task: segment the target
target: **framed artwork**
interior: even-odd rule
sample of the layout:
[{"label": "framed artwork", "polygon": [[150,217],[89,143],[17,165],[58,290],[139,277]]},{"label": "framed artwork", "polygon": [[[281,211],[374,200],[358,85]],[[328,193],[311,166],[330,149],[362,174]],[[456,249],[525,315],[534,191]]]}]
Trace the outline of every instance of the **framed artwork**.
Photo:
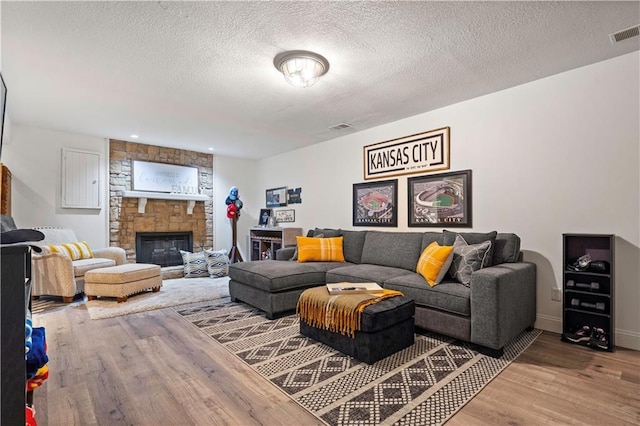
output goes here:
[{"label": "framed artwork", "polygon": [[449,169],[450,165],[450,127],[445,127],[424,132],[364,146],[364,180],[386,178],[400,175],[413,174],[420,174]]},{"label": "framed artwork", "polygon": [[472,227],[472,175],[471,170],[460,171],[408,178],[408,227]]},{"label": "framed artwork", "polygon": [[288,204],[297,204],[302,203],[301,196],[302,189],[299,187],[300,188],[292,189],[288,189]]},{"label": "framed artwork", "polygon": [[278,188],[266,189],[266,207],[270,208],[277,207],[283,207],[287,205],[287,187],[280,187]]},{"label": "framed artwork", "polygon": [[180,194],[199,194],[199,183],[198,168],[189,166],[184,166],[165,163],[150,162],[133,160],[133,191],[140,191],[162,192]]},{"label": "framed artwork", "polygon": [[272,209],[260,209],[259,221],[259,225],[263,226],[267,226],[269,222],[269,218],[271,217],[272,213]]},{"label": "framed artwork", "polygon": [[295,210],[293,209],[284,209],[282,210],[276,210],[275,213],[275,219],[276,223],[291,222],[295,222]]},{"label": "framed artwork", "polygon": [[397,179],[384,181],[372,182],[353,184],[353,226],[397,227]]}]

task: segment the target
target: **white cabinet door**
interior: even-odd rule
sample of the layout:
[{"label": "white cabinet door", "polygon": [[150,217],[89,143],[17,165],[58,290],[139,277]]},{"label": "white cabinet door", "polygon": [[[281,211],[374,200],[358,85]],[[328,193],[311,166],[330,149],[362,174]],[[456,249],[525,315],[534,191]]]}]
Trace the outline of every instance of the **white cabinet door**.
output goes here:
[{"label": "white cabinet door", "polygon": [[101,154],[97,152],[92,152],[66,148],[62,148],[62,208],[76,208],[101,209],[100,183],[101,181],[100,171],[101,161]]}]

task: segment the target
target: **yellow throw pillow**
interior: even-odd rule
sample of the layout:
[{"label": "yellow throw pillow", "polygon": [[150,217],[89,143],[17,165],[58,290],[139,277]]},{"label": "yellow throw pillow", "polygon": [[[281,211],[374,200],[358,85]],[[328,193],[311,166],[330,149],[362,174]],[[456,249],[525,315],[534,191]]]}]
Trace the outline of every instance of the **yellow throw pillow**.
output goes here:
[{"label": "yellow throw pillow", "polygon": [[81,242],[67,243],[59,245],[48,245],[47,247],[50,252],[63,254],[69,257],[73,260],[95,258],[86,240]]},{"label": "yellow throw pillow", "polygon": [[297,236],[298,262],[308,262],[312,261],[329,262],[345,262],[343,251],[343,237],[321,238],[307,237]]},{"label": "yellow throw pillow", "polygon": [[448,271],[453,258],[453,246],[440,246],[437,242],[433,242],[425,248],[420,257],[416,269],[426,280],[431,288],[432,287],[440,283]]}]

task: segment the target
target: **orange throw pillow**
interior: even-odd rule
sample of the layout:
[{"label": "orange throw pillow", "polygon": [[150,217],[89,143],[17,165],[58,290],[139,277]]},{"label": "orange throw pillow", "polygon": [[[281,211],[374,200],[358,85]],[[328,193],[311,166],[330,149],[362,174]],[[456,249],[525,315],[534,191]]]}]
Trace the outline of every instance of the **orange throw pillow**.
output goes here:
[{"label": "orange throw pillow", "polygon": [[297,236],[298,262],[308,262],[312,261],[325,262],[345,262],[343,251],[343,237],[321,238],[307,237]]},{"label": "orange throw pillow", "polygon": [[424,249],[419,259],[416,269],[426,280],[430,287],[432,287],[440,283],[448,271],[453,258],[453,246],[440,246],[437,242],[433,242]]}]

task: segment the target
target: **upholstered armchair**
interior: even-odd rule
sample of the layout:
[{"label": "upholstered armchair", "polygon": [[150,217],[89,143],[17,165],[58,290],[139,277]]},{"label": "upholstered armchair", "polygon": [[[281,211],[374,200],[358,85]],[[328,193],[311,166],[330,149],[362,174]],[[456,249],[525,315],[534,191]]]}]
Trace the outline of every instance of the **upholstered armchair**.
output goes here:
[{"label": "upholstered armchair", "polygon": [[126,252],[120,247],[92,248],[93,258],[82,258],[74,260],[67,254],[50,250],[47,246],[74,243],[79,241],[72,229],[50,228],[35,228],[45,235],[44,240],[33,243],[44,248],[41,253],[32,252],[32,295],[35,299],[42,295],[48,295],[61,296],[65,303],[71,302],[76,294],[84,292],[84,275],[88,270],[118,265],[126,263]]}]

